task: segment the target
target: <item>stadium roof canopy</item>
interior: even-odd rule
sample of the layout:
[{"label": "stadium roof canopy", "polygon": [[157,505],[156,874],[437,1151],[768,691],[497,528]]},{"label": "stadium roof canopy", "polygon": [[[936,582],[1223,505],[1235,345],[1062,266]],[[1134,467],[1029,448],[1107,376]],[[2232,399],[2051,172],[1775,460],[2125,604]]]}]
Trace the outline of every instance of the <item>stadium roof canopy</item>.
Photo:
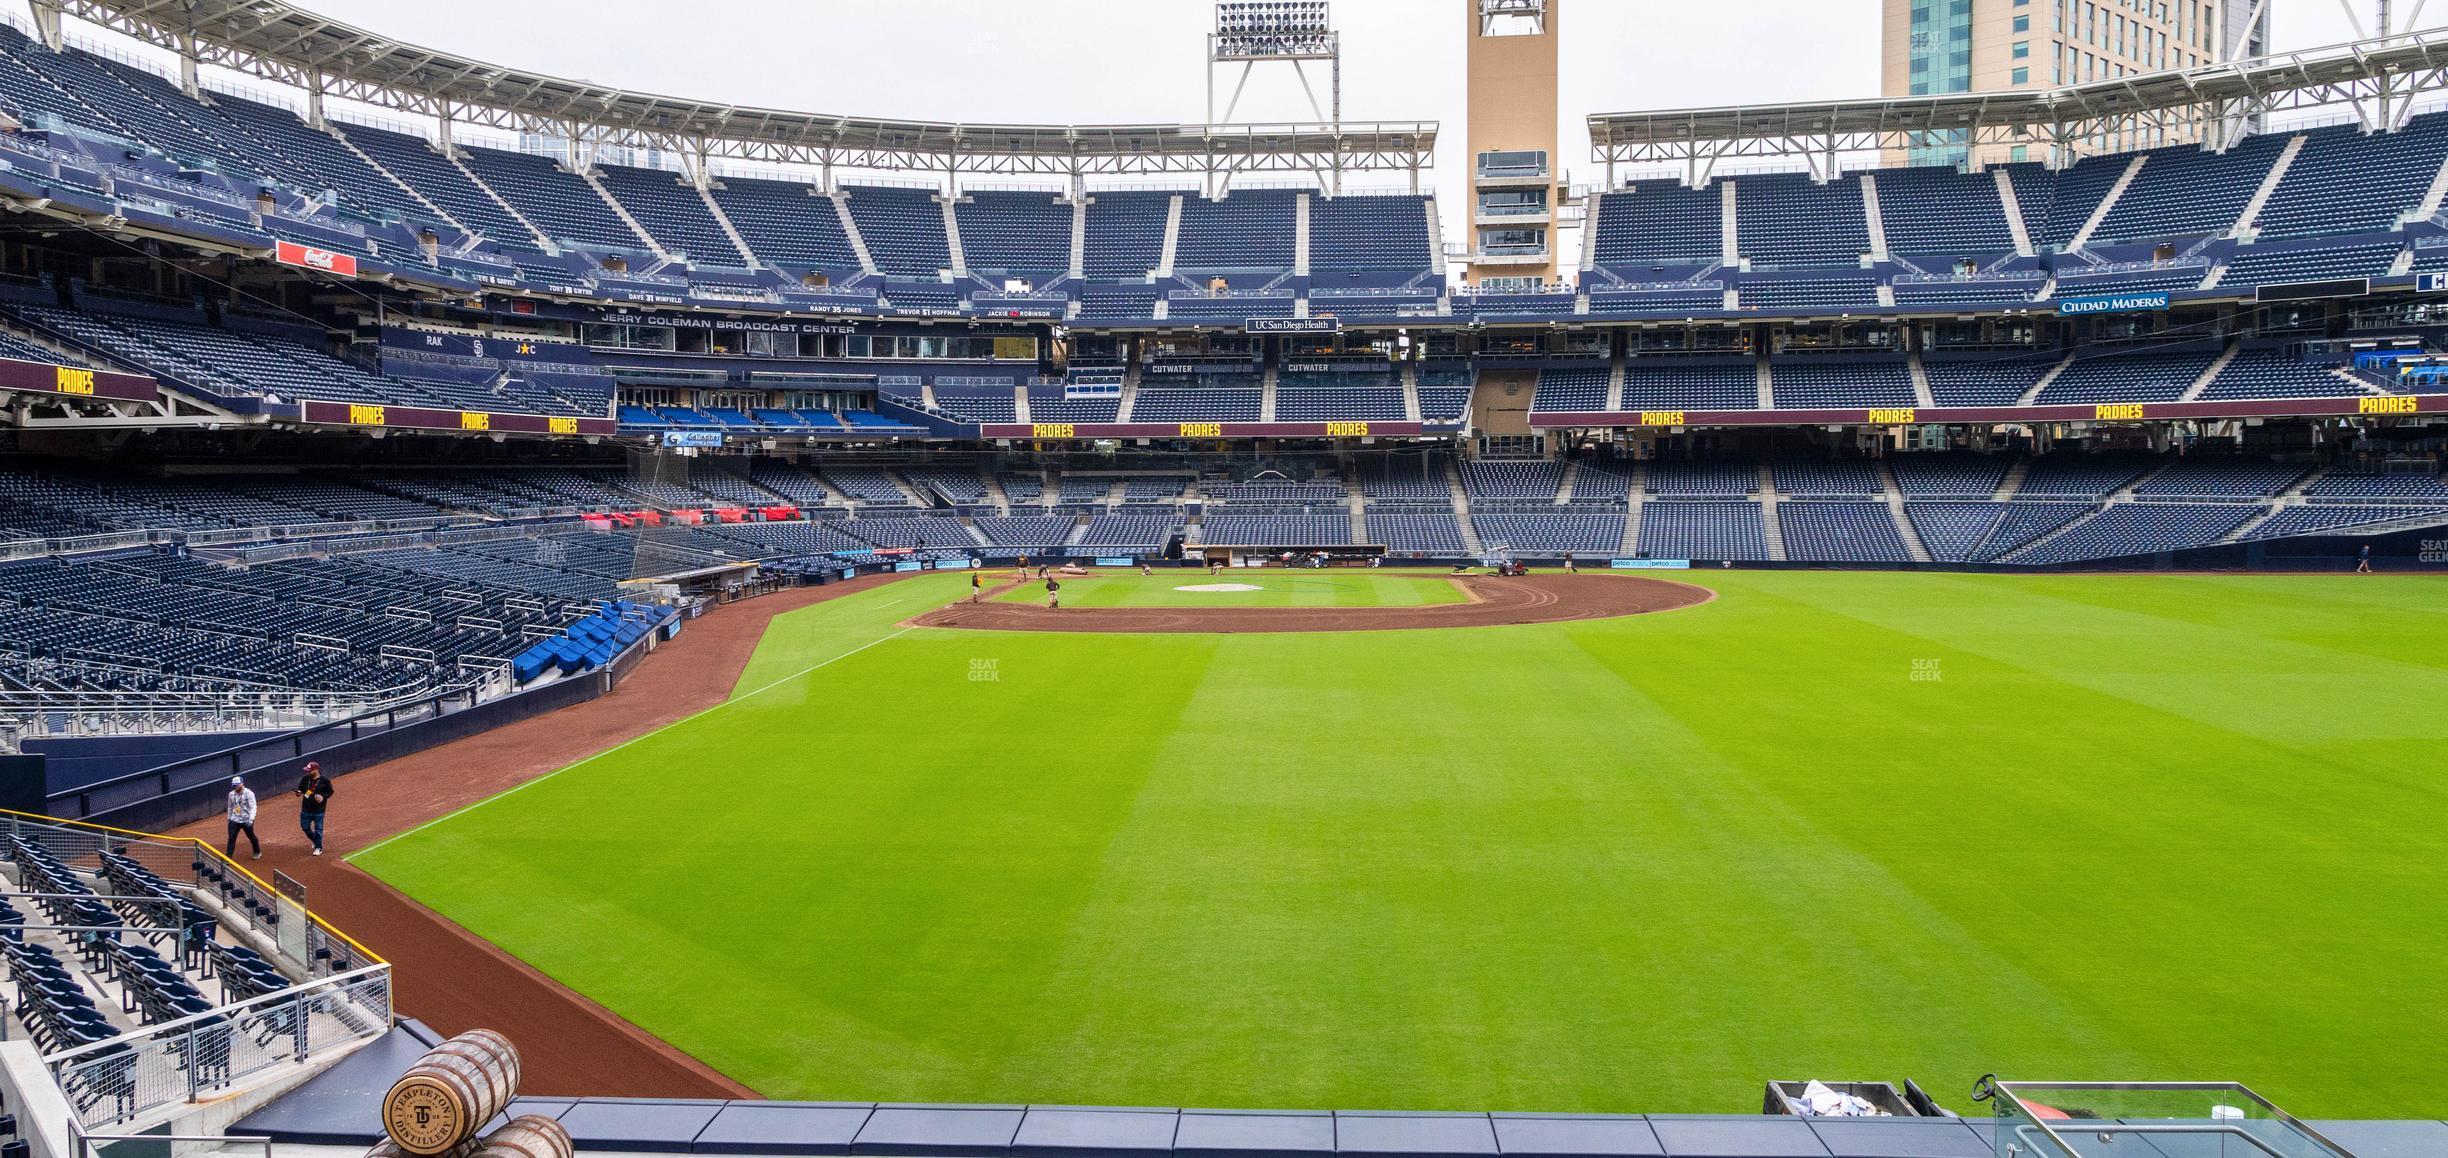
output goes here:
[{"label": "stadium roof canopy", "polygon": [[592,145],[633,145],[700,160],[711,157],[834,168],[1082,175],[1089,174],[1314,172],[1331,179],[1345,172],[1407,170],[1414,176],[1433,161],[1438,125],[1432,121],[1301,124],[1012,125],[885,120],[749,107],[656,95],[524,71],[393,40],[277,0],[31,0],[39,29],[56,46],[63,14],[177,53],[191,89],[196,64],[215,66],[303,90],[314,117],[326,96],[429,117],[441,123],[548,134]]},{"label": "stadium roof canopy", "polygon": [[2027,144],[2047,147],[2063,163],[2087,152],[2125,150],[2138,140],[2203,139],[2221,148],[2249,132],[2266,113],[2318,107],[2350,109],[2367,130],[2395,129],[2411,114],[2415,95],[2448,88],[2448,30],[2426,30],[2341,45],[2046,89],[1589,115],[1594,160],[1607,164],[1668,162],[1701,166],[1732,158],[1795,156],[1832,159],[1836,154],[1937,144]]}]

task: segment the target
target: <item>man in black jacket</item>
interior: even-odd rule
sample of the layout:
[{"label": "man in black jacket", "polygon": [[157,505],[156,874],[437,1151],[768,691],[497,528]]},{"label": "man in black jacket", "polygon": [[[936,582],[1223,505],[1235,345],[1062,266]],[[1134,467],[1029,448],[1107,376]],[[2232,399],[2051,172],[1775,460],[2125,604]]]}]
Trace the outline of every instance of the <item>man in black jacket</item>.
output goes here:
[{"label": "man in black jacket", "polygon": [[300,823],[302,831],[309,837],[313,845],[312,855],[319,856],[323,855],[324,827],[328,802],[334,791],[333,783],[321,773],[319,762],[308,761],[296,795],[300,797]]}]

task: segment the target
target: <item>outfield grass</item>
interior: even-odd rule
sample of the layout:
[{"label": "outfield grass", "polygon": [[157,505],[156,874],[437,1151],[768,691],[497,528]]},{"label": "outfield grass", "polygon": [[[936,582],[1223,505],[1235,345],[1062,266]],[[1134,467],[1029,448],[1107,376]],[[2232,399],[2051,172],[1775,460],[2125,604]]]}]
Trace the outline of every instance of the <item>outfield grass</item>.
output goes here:
[{"label": "outfield grass", "polygon": [[1050,1103],[1621,1111],[1752,1111],[1769,1077],[1917,1078],[1963,1111],[1972,1078],[2241,1079],[2306,1116],[2442,1117],[2438,1043],[2446,1039],[2448,588],[2414,577],[1989,576],[1728,571],[1700,576],[1724,596],[1694,610],[1614,621],[1430,632],[1136,636],[976,633],[894,627],[925,604],[965,595],[963,576],[922,577],[779,619],[727,705],[359,856],[385,879],[729,1074],[777,1097]]},{"label": "outfield grass", "polygon": [[[1308,571],[1263,569],[1230,570],[1215,576],[1202,570],[1160,569],[1147,578],[1133,571],[1116,570],[1060,580],[1064,607],[1268,607],[1272,608],[1409,607],[1464,602],[1463,591],[1442,574],[1412,574],[1347,570]],[[1002,601],[1042,604],[1047,599],[1043,581],[1034,579],[995,598]],[[1181,591],[1181,587],[1254,587],[1248,591]],[[988,571],[988,583],[1008,581],[1012,573]]]}]

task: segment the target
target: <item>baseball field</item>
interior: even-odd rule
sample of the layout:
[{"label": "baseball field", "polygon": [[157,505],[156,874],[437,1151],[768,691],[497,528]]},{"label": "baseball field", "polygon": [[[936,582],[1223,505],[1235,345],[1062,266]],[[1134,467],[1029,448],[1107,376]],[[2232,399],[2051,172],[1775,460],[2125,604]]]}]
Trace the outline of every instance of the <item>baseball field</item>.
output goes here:
[{"label": "baseball field", "polygon": [[[2438,1117],[2448,981],[2448,602],[2435,579],[2379,577],[1698,572],[1714,602],[1630,618],[1436,630],[1144,635],[909,627],[910,617],[968,595],[965,575],[921,575],[777,618],[727,703],[358,853],[356,863],[668,1041],[770,1096],[814,1099],[1430,1109],[1756,1111],[1765,1078],[1917,1079],[1960,1111],[1977,1074],[2049,1079],[2241,1079],[2305,1116]],[[1438,576],[1239,573],[1262,592],[1179,592],[1212,576],[1164,571],[1067,582],[1066,605],[1175,606],[1204,599],[1435,601]]]}]

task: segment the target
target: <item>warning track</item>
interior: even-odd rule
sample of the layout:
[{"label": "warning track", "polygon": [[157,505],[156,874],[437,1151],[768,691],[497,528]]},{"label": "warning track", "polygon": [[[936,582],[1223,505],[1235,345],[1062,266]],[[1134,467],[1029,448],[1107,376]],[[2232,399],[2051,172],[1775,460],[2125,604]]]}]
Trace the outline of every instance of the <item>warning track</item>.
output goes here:
[{"label": "warning track", "polygon": [[1606,574],[1574,575],[1553,574],[1510,578],[1470,576],[1453,580],[1470,597],[1468,602],[1416,607],[1291,608],[1073,608],[1054,610],[1035,604],[990,601],[954,604],[909,620],[913,626],[975,630],[1129,633],[1236,633],[1374,631],[1496,626],[1592,620],[1677,610],[1713,600],[1714,591],[1688,583]]}]

